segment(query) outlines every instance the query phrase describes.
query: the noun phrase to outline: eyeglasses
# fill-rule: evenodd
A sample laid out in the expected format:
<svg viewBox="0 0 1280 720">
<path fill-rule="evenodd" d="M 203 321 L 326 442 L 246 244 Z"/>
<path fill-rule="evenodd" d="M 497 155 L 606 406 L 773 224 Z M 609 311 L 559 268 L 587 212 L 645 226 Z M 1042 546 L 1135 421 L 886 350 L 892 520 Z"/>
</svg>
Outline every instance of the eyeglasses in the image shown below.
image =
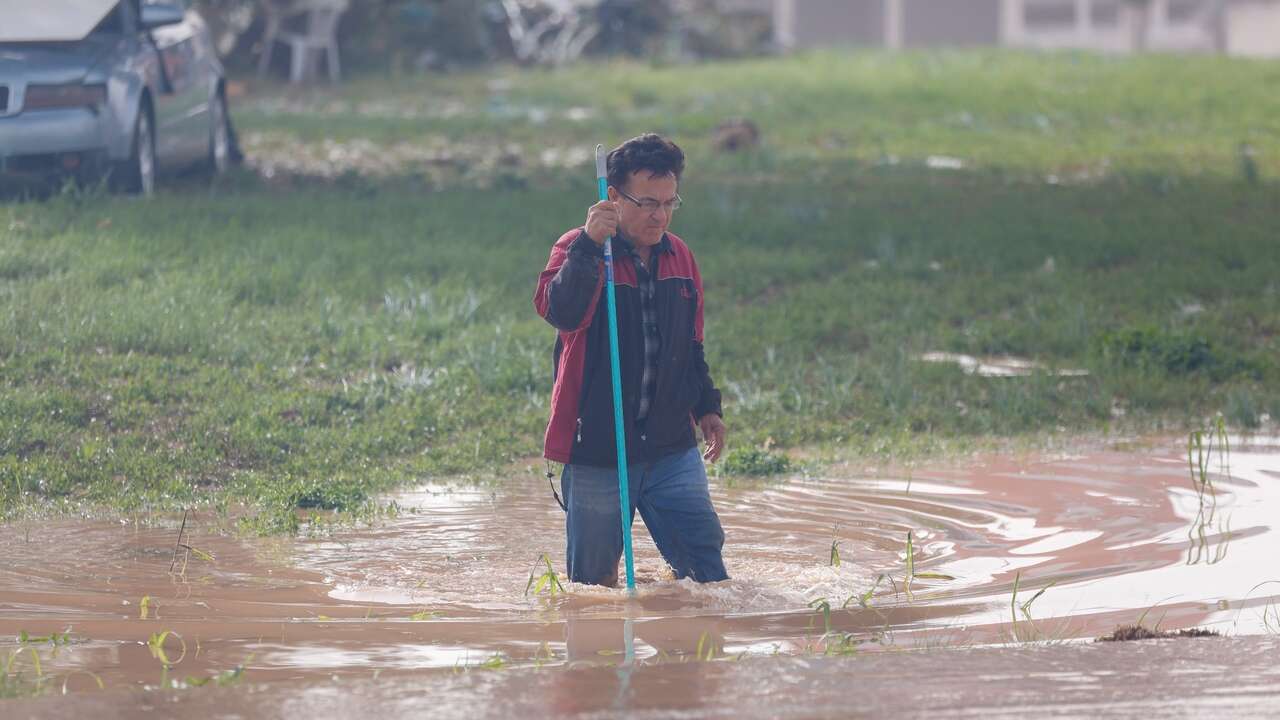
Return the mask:
<svg viewBox="0 0 1280 720">
<path fill-rule="evenodd" d="M 650 198 L 637 199 L 626 192 L 615 186 L 619 193 L 621 195 L 647 213 L 652 213 L 661 209 L 668 215 L 679 209 L 683 203 L 682 198 L 678 195 L 674 198 L 666 202 L 660 202 L 656 199 Z"/>
</svg>

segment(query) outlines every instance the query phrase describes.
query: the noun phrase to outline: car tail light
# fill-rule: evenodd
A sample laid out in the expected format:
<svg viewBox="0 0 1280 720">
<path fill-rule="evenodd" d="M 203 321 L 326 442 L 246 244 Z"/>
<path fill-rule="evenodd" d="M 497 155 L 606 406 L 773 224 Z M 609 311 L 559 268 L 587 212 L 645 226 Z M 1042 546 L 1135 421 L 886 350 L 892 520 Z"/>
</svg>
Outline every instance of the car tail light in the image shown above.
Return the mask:
<svg viewBox="0 0 1280 720">
<path fill-rule="evenodd" d="M 71 84 L 67 85 L 31 85 L 27 87 L 23 100 L 23 110 L 40 110 L 85 107 L 95 109 L 106 103 L 106 86 L 101 84 L 90 85 Z"/>
</svg>

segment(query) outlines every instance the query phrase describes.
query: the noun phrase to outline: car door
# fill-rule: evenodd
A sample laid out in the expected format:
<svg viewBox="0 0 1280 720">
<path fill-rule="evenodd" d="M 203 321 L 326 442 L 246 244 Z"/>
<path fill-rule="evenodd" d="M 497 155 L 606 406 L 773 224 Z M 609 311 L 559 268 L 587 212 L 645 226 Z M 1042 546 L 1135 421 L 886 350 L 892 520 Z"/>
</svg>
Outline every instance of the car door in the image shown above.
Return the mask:
<svg viewBox="0 0 1280 720">
<path fill-rule="evenodd" d="M 156 104 L 156 141 L 157 159 L 162 166 L 169 168 L 190 163 L 203 157 L 207 151 L 209 134 L 208 105 L 208 86 L 198 58 L 197 36 L 188 12 L 188 19 L 180 23 L 158 27 L 151 30 L 150 35 L 160 59 L 162 86 Z M 163 0 L 164 4 L 186 6 L 185 0 Z M 144 11 L 150 2 L 143 0 Z"/>
</svg>

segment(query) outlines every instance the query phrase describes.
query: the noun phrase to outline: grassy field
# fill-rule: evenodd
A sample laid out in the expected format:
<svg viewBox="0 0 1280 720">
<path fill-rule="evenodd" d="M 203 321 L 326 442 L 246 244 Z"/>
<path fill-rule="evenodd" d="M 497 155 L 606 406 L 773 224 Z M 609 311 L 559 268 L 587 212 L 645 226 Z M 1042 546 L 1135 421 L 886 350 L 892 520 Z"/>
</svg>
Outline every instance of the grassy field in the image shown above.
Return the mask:
<svg viewBox="0 0 1280 720">
<path fill-rule="evenodd" d="M 0 206 L 0 507 L 7 516 L 46 510 L 137 512 L 200 504 L 226 510 L 263 532 L 294 529 L 297 507 L 368 511 L 376 491 L 437 476 L 533 481 L 520 461 L 538 454 L 547 409 L 553 331 L 533 313 L 530 295 L 553 240 L 582 219 L 594 193 L 590 168 L 568 150 L 656 129 L 673 133 L 692 155 L 674 228 L 693 245 L 706 281 L 709 361 L 725 396 L 732 446 L 818 450 L 830 456 L 894 453 L 909 447 L 1125 429 L 1187 430 L 1220 411 L 1234 428 L 1250 428 L 1280 414 L 1280 189 L 1280 65 L 1205 58 L 1100 59 L 1079 55 L 960 54 L 840 55 L 676 68 L 611 65 L 598 99 L 587 68 L 524 75 L 509 71 L 397 81 L 365 79 L 332 92 L 284 97 L 262 88 L 243 101 L 237 117 L 255 168 L 279 165 L 267 180 L 245 171 L 211 190 L 189 185 L 145 202 L 88 192 Z M 916 359 L 925 351 L 1018 355 L 1089 375 L 987 378 Z M 730 113 L 758 122 L 766 145 L 751 153 L 719 157 L 710 148 L 709 129 Z M 1241 170 L 1241 142 L 1254 147 L 1257 181 Z M 288 160 L 310 154 L 323 167 L 316 178 Z M 929 156 L 960 158 L 961 170 L 929 168 Z M 382 157 L 372 169 L 358 155 Z"/>
<path fill-rule="evenodd" d="M 266 147 L 327 139 L 358 155 L 363 142 L 408 148 L 448 145 L 454 158 L 483 153 L 482 145 L 511 146 L 534 157 L 545 148 L 581 149 L 585 140 L 625 138 L 647 129 L 675 135 L 703 163 L 711 129 L 728 117 L 748 117 L 762 127 L 765 143 L 760 157 L 786 164 L 823 160 L 877 163 L 890 157 L 920 161 L 931 155 L 953 156 L 987 169 L 1094 179 L 1114 173 L 1240 176 L 1240 144 L 1252 145 L 1265 175 L 1280 176 L 1280 63 L 1214 57 L 1116 57 L 1081 54 L 1019 54 L 1002 50 L 928 53 L 818 53 L 794 57 L 692 66 L 652 66 L 630 63 L 540 71 L 501 70 L 400 80 L 366 78 L 344 86 L 341 93 L 293 93 L 281 88 L 261 88 L 236 108 L 240 123 Z"/>
</svg>

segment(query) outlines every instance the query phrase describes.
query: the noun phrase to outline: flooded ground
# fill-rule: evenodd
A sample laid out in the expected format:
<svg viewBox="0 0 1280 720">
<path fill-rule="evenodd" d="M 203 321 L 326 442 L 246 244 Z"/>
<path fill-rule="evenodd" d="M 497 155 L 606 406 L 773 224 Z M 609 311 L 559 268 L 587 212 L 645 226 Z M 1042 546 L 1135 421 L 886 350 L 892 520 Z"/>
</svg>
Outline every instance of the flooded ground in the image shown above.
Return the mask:
<svg viewBox="0 0 1280 720">
<path fill-rule="evenodd" d="M 745 689 L 753 680 L 830 689 L 812 702 L 838 702 L 842 676 L 824 656 L 857 654 L 872 676 L 881 671 L 889 687 L 900 662 L 923 663 L 910 672 L 929 672 L 929 660 L 899 660 L 897 650 L 964 648 L 964 668 L 945 675 L 956 688 L 1014 679 L 1031 669 L 1008 652 L 1030 652 L 1060 675 L 1043 679 L 1047 693 L 1082 686 L 1123 690 L 1133 651 L 1065 642 L 1095 637 L 1124 624 L 1210 628 L 1232 638 L 1154 642 L 1188 649 L 1148 652 L 1174 670 L 1186 657 L 1218 658 L 1200 669 L 1274 688 L 1276 679 L 1257 659 L 1273 653 L 1280 628 L 1280 543 L 1272 526 L 1280 513 L 1280 441 L 1235 439 L 1228 457 L 1213 453 L 1202 476 L 1189 468 L 1185 441 L 1053 456 L 971 458 L 912 473 L 875 474 L 839 467 L 827 478 L 713 489 L 727 534 L 726 562 L 733 580 L 705 586 L 669 579 L 641 523 L 636 522 L 638 593 L 568 585 L 565 593 L 525 595 L 543 553 L 562 569 L 563 516 L 544 483 L 520 481 L 492 490 L 428 486 L 396 497 L 405 512 L 376 526 L 315 539 L 249 540 L 219 534 L 211 517 L 190 519 L 175 563 L 178 520 L 156 526 L 65 520 L 0 527 L 0 638 L 68 632 L 70 637 L 0 647 L 26 677 L 35 678 L 34 655 L 49 686 L 88 698 L 106 690 L 119 706 L 155 702 L 147 690 L 167 681 L 218 683 L 242 666 L 239 693 L 301 707 L 346 693 L 386 700 L 458 690 L 456 711 L 492 692 L 534 694 L 547 708 L 665 710 L 638 695 L 617 706 L 618 683 L 592 684 L 590 677 L 622 667 L 660 696 L 667 685 L 706 681 L 715 689 L 690 695 L 739 705 L 737 715 L 801 714 L 765 712 Z M 69 700 L 51 698 L 20 706 L 34 713 Z M 1019 650 L 987 648 L 1015 642 Z M 220 703 L 206 708 L 236 714 Z"/>
<path fill-rule="evenodd" d="M 623 717 L 669 720 L 689 718 L 981 718 L 988 720 L 1038 718 L 1273 718 L 1280 695 L 1280 668 L 1275 664 L 1280 638 L 1250 636 L 1201 640 L 1192 648 L 1178 641 L 1055 645 L 1025 644 L 1010 648 L 943 649 L 927 652 L 879 653 L 837 658 L 766 658 L 732 662 L 640 664 L 616 667 L 588 666 L 524 671 L 438 673 L 418 676 L 341 678 L 326 682 L 286 681 L 189 692 L 77 694 L 37 701 L 10 701 L 4 707 L 17 719 L 91 716 L 96 720 L 122 720 L 140 717 L 224 718 L 375 717 L 384 720 L 404 718 Z"/>
</svg>

